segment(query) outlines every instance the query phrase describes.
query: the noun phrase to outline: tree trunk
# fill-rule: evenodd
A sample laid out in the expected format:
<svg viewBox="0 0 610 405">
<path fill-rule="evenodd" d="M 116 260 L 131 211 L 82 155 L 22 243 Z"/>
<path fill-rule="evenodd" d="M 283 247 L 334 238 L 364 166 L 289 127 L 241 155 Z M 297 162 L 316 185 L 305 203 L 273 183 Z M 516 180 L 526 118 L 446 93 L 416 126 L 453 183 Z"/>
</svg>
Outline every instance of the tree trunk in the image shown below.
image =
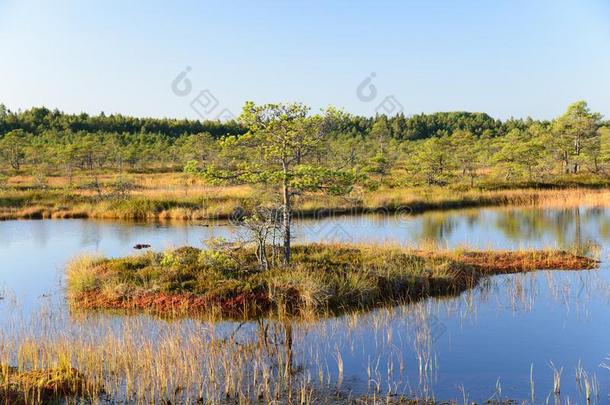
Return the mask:
<svg viewBox="0 0 610 405">
<path fill-rule="evenodd" d="M 291 203 L 286 170 L 285 170 L 282 193 L 283 191 L 283 226 L 283 236 L 284 264 L 286 265 L 290 263 L 291 249 Z"/>
<path fill-rule="evenodd" d="M 14 149 L 10 151 L 10 163 L 13 169 L 17 171 L 19 171 L 21 166 L 20 161 L 19 152 Z"/>
</svg>

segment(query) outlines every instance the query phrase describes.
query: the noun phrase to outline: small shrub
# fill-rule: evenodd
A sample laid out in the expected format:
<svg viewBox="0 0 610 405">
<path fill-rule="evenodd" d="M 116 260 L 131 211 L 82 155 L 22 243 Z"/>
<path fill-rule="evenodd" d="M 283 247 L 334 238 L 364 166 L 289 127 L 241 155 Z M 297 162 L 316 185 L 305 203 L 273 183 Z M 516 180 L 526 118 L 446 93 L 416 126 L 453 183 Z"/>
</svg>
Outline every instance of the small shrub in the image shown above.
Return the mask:
<svg viewBox="0 0 610 405">
<path fill-rule="evenodd" d="M 221 274 L 226 278 L 234 278 L 238 272 L 238 264 L 236 260 L 224 252 L 213 250 L 203 250 L 199 253 L 198 262 L 201 266 L 215 271 Z"/>
<path fill-rule="evenodd" d="M 38 170 L 33 173 L 34 181 L 35 186 L 40 189 L 45 190 L 46 190 L 48 186 L 48 182 L 46 173 L 42 170 Z"/>
<path fill-rule="evenodd" d="M 162 267 L 173 267 L 179 265 L 179 263 L 178 259 L 174 254 L 173 252 L 166 252 L 163 256 L 160 263 Z"/>
<path fill-rule="evenodd" d="M 135 184 L 131 180 L 124 176 L 118 176 L 111 185 L 111 195 L 113 199 L 118 200 L 127 200 L 132 192 L 135 188 Z"/>
</svg>

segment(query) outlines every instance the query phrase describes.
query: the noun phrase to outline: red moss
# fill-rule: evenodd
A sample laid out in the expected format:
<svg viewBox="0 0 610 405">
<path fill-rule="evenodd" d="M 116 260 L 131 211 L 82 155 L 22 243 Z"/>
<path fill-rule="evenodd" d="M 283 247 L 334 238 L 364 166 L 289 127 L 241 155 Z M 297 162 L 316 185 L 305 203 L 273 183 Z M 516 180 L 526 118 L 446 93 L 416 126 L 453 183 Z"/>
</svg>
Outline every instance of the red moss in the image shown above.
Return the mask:
<svg viewBox="0 0 610 405">
<path fill-rule="evenodd" d="M 432 256 L 447 258 L 455 260 L 462 264 L 475 267 L 477 271 L 486 274 L 510 273 L 540 270 L 578 270 L 593 269 L 597 267 L 599 262 L 591 258 L 575 255 L 562 251 L 554 252 L 548 251 L 526 252 L 493 251 L 485 252 L 471 252 L 456 254 L 433 254 Z"/>
<path fill-rule="evenodd" d="M 117 297 L 108 297 L 95 290 L 79 294 L 74 300 L 79 309 L 133 310 L 142 310 L 154 313 L 165 314 L 194 314 L 211 312 L 217 310 L 227 316 L 239 316 L 259 314 L 271 308 L 271 302 L 265 293 L 241 293 L 232 297 L 217 297 L 199 296 L 189 292 L 179 293 L 149 292 L 143 292 L 127 298 Z"/>
</svg>

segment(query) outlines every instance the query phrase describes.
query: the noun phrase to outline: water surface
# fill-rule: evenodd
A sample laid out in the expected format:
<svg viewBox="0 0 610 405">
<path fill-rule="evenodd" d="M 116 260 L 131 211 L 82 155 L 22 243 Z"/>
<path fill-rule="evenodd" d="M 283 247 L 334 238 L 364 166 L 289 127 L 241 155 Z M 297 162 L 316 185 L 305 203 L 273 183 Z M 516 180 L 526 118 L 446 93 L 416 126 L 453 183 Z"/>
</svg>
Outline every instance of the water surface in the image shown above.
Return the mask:
<svg viewBox="0 0 610 405">
<path fill-rule="evenodd" d="M 429 299 L 416 304 L 294 325 L 295 362 L 315 380 L 320 367 L 324 368 L 324 384 L 355 393 L 372 391 L 428 395 L 441 399 L 463 398 L 465 392 L 470 400 L 482 401 L 492 397 L 531 401 L 530 376 L 532 369 L 535 380 L 535 403 L 544 403 L 552 387 L 551 361 L 558 370 L 563 366 L 561 402 L 584 403 L 576 378 L 576 368 L 581 367 L 599 382 L 599 403 L 606 403 L 610 385 L 610 372 L 601 367 L 610 352 L 610 289 L 609 285 L 610 209 L 580 207 L 567 209 L 512 208 L 459 210 L 441 213 L 433 212 L 417 216 L 382 216 L 338 217 L 297 222 L 295 235 L 299 241 L 387 242 L 415 246 L 435 244 L 444 247 L 468 246 L 475 248 L 509 249 L 577 246 L 598 254 L 602 261 L 601 270 L 576 272 L 541 272 L 493 277 L 474 290 L 450 299 Z M 76 255 L 85 253 L 112 256 L 131 254 L 135 243 L 149 243 L 155 250 L 184 245 L 200 246 L 210 237 L 238 238 L 241 232 L 234 226 L 205 226 L 195 223 L 141 223 L 85 220 L 0 221 L 0 296 L 0 313 L 3 319 L 13 316 L 17 307 L 27 317 L 50 305 L 64 312 L 63 270 L 66 262 Z M 153 327 L 166 321 L 142 317 Z M 238 332 L 246 336 L 256 327 L 247 325 Z M 218 330 L 231 331 L 237 326 L 227 322 Z M 93 328 L 99 318 L 93 317 L 88 321 Z M 120 328 L 122 317 L 111 317 Z M 175 327 L 197 321 L 174 322 Z M 341 374 L 338 359 L 344 364 Z"/>
</svg>

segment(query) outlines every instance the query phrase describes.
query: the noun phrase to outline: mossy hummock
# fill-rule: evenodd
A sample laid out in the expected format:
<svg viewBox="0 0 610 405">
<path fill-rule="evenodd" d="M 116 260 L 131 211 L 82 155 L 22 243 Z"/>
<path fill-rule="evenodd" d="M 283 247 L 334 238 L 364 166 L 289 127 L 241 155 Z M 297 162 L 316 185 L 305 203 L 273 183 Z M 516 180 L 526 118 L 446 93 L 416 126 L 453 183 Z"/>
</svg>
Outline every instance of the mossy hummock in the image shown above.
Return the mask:
<svg viewBox="0 0 610 405">
<path fill-rule="evenodd" d="M 73 261 L 68 268 L 68 291 L 71 304 L 76 309 L 102 309 L 147 311 L 165 315 L 191 315 L 201 313 L 214 313 L 224 317 L 253 317 L 272 313 L 297 314 L 334 314 L 353 309 L 364 309 L 389 303 L 409 301 L 431 296 L 454 295 L 476 285 L 482 277 L 497 274 L 523 272 L 544 269 L 592 269 L 598 265 L 595 260 L 561 251 L 480 251 L 440 252 L 411 250 L 395 247 L 332 244 L 295 245 L 290 266 L 277 266 L 267 270 L 261 269 L 256 257 L 255 250 L 249 247 L 227 246 L 223 249 L 207 250 L 185 247 L 163 253 L 148 252 L 144 254 L 118 259 L 82 258 Z"/>
</svg>

